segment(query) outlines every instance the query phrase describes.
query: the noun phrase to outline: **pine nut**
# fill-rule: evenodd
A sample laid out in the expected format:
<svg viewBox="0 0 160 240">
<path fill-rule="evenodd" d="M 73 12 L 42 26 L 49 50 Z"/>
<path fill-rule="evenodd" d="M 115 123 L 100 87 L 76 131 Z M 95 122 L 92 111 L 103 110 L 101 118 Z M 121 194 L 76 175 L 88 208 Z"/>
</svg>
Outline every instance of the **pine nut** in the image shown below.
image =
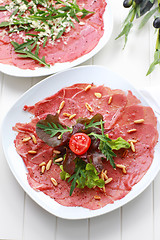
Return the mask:
<svg viewBox="0 0 160 240">
<path fill-rule="evenodd" d="M 135 124 L 139 124 L 144 122 L 144 119 L 139 119 L 134 121 Z"/>
<path fill-rule="evenodd" d="M 46 166 L 46 167 L 47 172 L 50 168 L 52 163 L 52 160 L 49 160 Z"/>
<path fill-rule="evenodd" d="M 35 136 L 33 135 L 31 136 L 34 144 L 37 144 L 37 140 Z"/>
<path fill-rule="evenodd" d="M 72 120 L 76 115 L 77 114 L 72 114 L 71 116 L 70 114 L 69 120 Z"/>
<path fill-rule="evenodd" d="M 112 96 L 110 96 L 108 101 L 108 105 L 110 105 L 112 101 Z"/>
<path fill-rule="evenodd" d="M 31 138 L 32 137 L 27 137 L 22 140 L 24 142 L 28 142 Z"/>
<path fill-rule="evenodd" d="M 57 186 L 58 185 L 56 180 L 53 178 L 50 179 L 54 186 Z"/>
<path fill-rule="evenodd" d="M 134 153 L 135 151 L 135 147 L 133 142 L 130 142 L 131 149 Z"/>
<path fill-rule="evenodd" d="M 53 150 L 53 153 L 56 154 L 60 154 L 61 152 L 57 150 Z"/>
<path fill-rule="evenodd" d="M 72 115 L 68 113 L 63 113 L 63 116 L 68 117 L 70 117 Z"/>
<path fill-rule="evenodd" d="M 115 166 L 121 169 L 122 169 L 123 173 L 126 174 L 126 166 L 125 166 L 121 164 L 118 164 Z"/>
<path fill-rule="evenodd" d="M 100 93 L 94 93 L 94 94 L 97 98 L 101 98 L 102 96 L 102 94 Z"/>
<path fill-rule="evenodd" d="M 101 200 L 101 197 L 97 195 L 95 195 L 94 198 L 96 200 Z"/>
<path fill-rule="evenodd" d="M 28 153 L 31 154 L 36 154 L 37 152 L 33 150 L 29 150 Z"/>
<path fill-rule="evenodd" d="M 85 107 L 86 107 L 88 111 L 93 112 L 93 110 L 91 106 L 87 103 L 85 103 Z"/>
<path fill-rule="evenodd" d="M 63 159 L 62 157 L 55 159 L 55 162 L 58 163 L 64 160 Z"/>
<path fill-rule="evenodd" d="M 41 170 L 42 175 L 45 171 L 45 166 L 42 166 L 41 169 Z"/>
<path fill-rule="evenodd" d="M 126 132 L 128 133 L 132 133 L 137 131 L 137 129 L 131 129 Z"/>
<path fill-rule="evenodd" d="M 114 178 L 109 178 L 105 181 L 105 185 L 106 184 L 110 183 L 113 179 Z"/>
<path fill-rule="evenodd" d="M 43 162 L 39 164 L 39 167 L 45 166 L 46 164 L 47 163 Z"/>
<path fill-rule="evenodd" d="M 87 91 L 93 86 L 91 85 L 89 85 L 83 90 Z"/>
</svg>

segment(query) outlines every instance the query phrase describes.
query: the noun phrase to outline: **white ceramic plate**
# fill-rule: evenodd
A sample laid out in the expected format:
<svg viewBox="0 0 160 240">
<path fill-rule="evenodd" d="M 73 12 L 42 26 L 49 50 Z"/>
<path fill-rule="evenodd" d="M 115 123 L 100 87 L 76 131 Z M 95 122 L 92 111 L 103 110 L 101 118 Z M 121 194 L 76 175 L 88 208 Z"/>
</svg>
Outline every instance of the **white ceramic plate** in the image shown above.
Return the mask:
<svg viewBox="0 0 160 240">
<path fill-rule="evenodd" d="M 31 115 L 28 113 L 23 111 L 23 105 L 32 105 L 41 100 L 47 97 L 52 95 L 62 88 L 77 83 L 93 83 L 97 85 L 103 84 L 106 86 L 113 88 L 117 88 L 125 90 L 125 91 L 130 90 L 142 101 L 143 105 L 148 105 L 144 98 L 142 96 L 137 90 L 121 77 L 114 73 L 103 67 L 97 66 L 84 66 L 82 67 L 78 67 L 61 72 L 47 78 L 36 85 L 26 92 L 13 106 L 9 111 L 6 116 L 4 120 L 2 127 L 2 141 L 5 155 L 11 170 L 19 183 L 29 196 L 42 207 L 51 213 L 59 217 L 67 219 L 81 219 L 88 218 L 100 215 L 111 211 L 117 208 L 122 206 L 134 198 L 142 192 L 151 182 L 154 179 L 160 168 L 160 142 L 156 145 L 153 163 L 152 164 L 148 171 L 139 183 L 135 185 L 128 195 L 121 199 L 116 201 L 112 204 L 109 204 L 102 208 L 97 210 L 93 210 L 85 209 L 81 207 L 65 207 L 59 204 L 49 197 L 41 192 L 37 192 L 32 189 L 28 184 L 26 175 L 27 171 L 24 164 L 22 159 L 17 153 L 14 145 L 14 141 L 16 134 L 11 128 L 18 122 L 30 122 Z M 158 123 L 158 130 L 160 134 L 160 127 Z"/>
<path fill-rule="evenodd" d="M 106 9 L 104 13 L 103 20 L 104 18 L 104 34 L 97 45 L 92 51 L 85 55 L 71 62 L 60 63 L 54 64 L 56 65 L 49 67 L 51 68 L 44 67 L 36 68 L 35 70 L 31 70 L 27 69 L 28 70 L 21 69 L 17 67 L 11 65 L 5 64 L 0 63 L 0 71 L 4 73 L 12 76 L 23 77 L 31 77 L 44 76 L 48 75 L 71 68 L 71 67 L 76 66 L 86 61 L 92 57 L 100 51 L 105 45 L 108 41 L 111 35 L 113 26 L 113 18 L 111 8 L 109 1 L 110 0 L 106 0 L 107 4 Z"/>
</svg>

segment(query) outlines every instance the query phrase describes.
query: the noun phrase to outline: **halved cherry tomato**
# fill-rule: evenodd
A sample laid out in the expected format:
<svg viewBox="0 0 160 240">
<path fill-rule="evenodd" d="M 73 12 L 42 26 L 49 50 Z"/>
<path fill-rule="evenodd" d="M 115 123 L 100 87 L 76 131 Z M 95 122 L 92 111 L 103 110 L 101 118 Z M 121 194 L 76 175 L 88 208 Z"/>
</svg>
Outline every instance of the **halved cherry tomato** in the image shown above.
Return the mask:
<svg viewBox="0 0 160 240">
<path fill-rule="evenodd" d="M 71 136 L 69 143 L 69 148 L 70 146 L 71 152 L 72 150 L 75 154 L 80 155 L 84 154 L 89 148 L 91 143 L 91 139 L 90 138 L 87 134 L 83 133 L 75 133 L 75 134 Z"/>
</svg>

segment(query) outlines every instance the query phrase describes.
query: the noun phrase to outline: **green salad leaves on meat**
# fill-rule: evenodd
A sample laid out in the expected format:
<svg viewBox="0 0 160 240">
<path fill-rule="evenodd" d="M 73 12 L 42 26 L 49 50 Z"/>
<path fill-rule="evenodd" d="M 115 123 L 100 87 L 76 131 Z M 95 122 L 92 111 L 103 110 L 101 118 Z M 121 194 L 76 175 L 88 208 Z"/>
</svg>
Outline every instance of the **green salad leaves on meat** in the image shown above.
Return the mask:
<svg viewBox="0 0 160 240">
<path fill-rule="evenodd" d="M 55 160 L 60 157 L 64 160 L 60 163 L 61 173 L 60 172 L 61 179 L 66 181 L 71 182 L 70 194 L 71 196 L 75 188 L 75 187 L 80 188 L 88 187 L 89 188 L 93 188 L 97 186 L 100 188 L 104 188 L 105 182 L 101 177 L 100 174 L 103 169 L 103 161 L 109 161 L 112 167 L 116 168 L 114 157 L 116 157 L 114 150 L 118 150 L 122 148 L 130 148 L 130 144 L 122 138 L 120 137 L 116 139 L 110 139 L 104 127 L 103 115 L 97 114 L 90 119 L 86 118 L 81 118 L 77 119 L 76 124 L 70 127 L 64 125 L 59 121 L 58 114 L 54 115 L 48 114 L 44 120 L 39 120 L 36 126 L 36 131 L 38 136 L 42 140 L 47 144 L 52 147 L 56 150 L 60 151 L 61 155 L 55 156 Z M 79 148 L 78 143 L 82 133 L 82 140 L 83 140 L 83 136 L 89 138 L 91 143 L 86 146 L 81 146 L 86 148 L 82 155 L 77 152 L 72 150 L 70 143 L 72 137 L 79 134 L 79 138 L 77 138 L 76 147 L 78 152 Z M 84 145 L 83 141 L 79 143 Z"/>
<path fill-rule="evenodd" d="M 15 33 L 23 35 L 24 43 L 19 43 L 15 41 L 11 41 L 15 52 L 19 54 L 19 57 L 24 58 L 30 58 L 36 60 L 40 64 L 49 67 L 50 65 L 46 63 L 44 55 L 41 59 L 39 53 L 39 47 L 41 44 L 44 48 L 48 40 L 53 44 L 55 40 L 60 38 L 63 34 L 68 32 L 75 27 L 74 22 L 78 22 L 79 23 L 81 19 L 85 18 L 88 14 L 92 14 L 94 13 L 82 8 L 81 10 L 75 0 L 67 1 L 57 0 L 50 1 L 46 0 L 33 0 L 29 1 L 25 0 L 12 0 L 10 4 L 6 4 L 5 6 L 0 6 L 0 11 L 5 11 L 10 13 L 9 19 L 0 23 L 0 28 L 8 28 L 7 32 L 11 35 Z"/>
</svg>

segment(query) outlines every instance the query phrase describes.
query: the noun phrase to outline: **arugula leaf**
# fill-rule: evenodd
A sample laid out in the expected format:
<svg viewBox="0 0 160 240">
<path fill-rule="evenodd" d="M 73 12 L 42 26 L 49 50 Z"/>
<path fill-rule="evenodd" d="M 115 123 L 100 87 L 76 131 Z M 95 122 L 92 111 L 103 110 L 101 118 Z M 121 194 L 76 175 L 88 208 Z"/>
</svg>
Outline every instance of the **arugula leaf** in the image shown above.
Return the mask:
<svg viewBox="0 0 160 240">
<path fill-rule="evenodd" d="M 55 123 L 51 122 L 53 123 L 49 123 L 48 121 L 47 126 L 39 123 L 36 125 L 37 127 L 43 129 L 46 133 L 50 135 L 51 138 L 58 134 L 58 133 L 61 134 L 62 137 L 63 133 L 68 132 L 72 132 L 73 129 L 68 127 L 67 125 L 66 128 L 62 128 L 64 127 L 60 124 L 58 124 L 56 125 Z"/>
<path fill-rule="evenodd" d="M 89 188 L 94 188 L 92 187 L 98 186 L 99 188 L 103 188 L 105 184 L 104 180 L 99 177 L 99 174 L 95 168 L 93 164 L 89 163 L 86 164 L 83 160 L 79 159 L 78 159 L 76 163 L 75 172 L 69 179 L 68 182 L 71 182 L 72 180 L 70 191 L 70 196 L 71 196 L 76 186 L 78 188 L 83 188 L 86 186 Z M 63 172 L 65 171 L 63 169 L 61 173 L 61 178 L 66 179 L 68 178 L 67 174 Z M 67 178 L 65 177 L 67 176 Z"/>
<path fill-rule="evenodd" d="M 107 160 L 109 160 L 112 167 L 115 168 L 116 168 L 116 166 L 114 162 L 113 157 L 116 157 L 116 154 L 111 150 L 118 150 L 122 148 L 130 148 L 130 144 L 122 138 L 120 137 L 116 139 L 110 139 L 107 134 L 105 135 L 104 133 L 104 129 L 102 119 L 101 122 L 101 127 L 102 135 L 92 132 L 88 135 L 90 136 L 91 135 L 95 137 L 97 140 L 97 138 L 100 139 L 99 150 L 106 156 Z"/>
</svg>

